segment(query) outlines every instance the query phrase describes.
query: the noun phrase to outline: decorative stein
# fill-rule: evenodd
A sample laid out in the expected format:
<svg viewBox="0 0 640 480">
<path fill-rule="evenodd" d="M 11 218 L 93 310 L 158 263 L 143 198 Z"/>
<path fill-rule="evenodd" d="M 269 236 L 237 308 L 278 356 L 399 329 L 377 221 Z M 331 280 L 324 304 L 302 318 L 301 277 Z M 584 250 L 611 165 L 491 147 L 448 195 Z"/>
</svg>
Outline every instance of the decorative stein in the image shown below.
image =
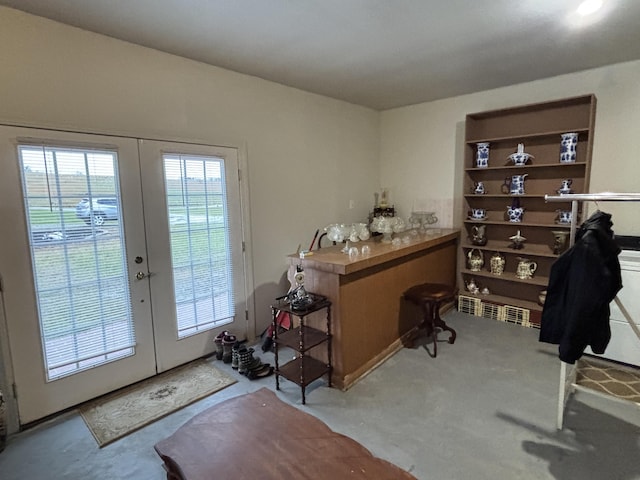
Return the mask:
<svg viewBox="0 0 640 480">
<path fill-rule="evenodd" d="M 471 243 L 475 245 L 482 246 L 486 245 L 487 241 L 486 232 L 486 225 L 473 225 L 471 228 Z"/>
<path fill-rule="evenodd" d="M 561 163 L 574 163 L 576 160 L 577 147 L 578 139 L 578 133 L 572 132 L 568 133 L 561 134 L 560 162 Z"/>
<path fill-rule="evenodd" d="M 481 271 L 482 267 L 484 264 L 484 257 L 482 251 L 476 249 L 472 249 L 467 253 L 469 269 L 472 271 L 477 272 Z"/>
<path fill-rule="evenodd" d="M 528 259 L 520 258 L 516 271 L 516 276 L 521 279 L 532 279 L 533 275 L 537 268 L 537 263 Z"/>
<path fill-rule="evenodd" d="M 476 159 L 476 168 L 484 168 L 488 167 L 489 151 L 490 142 L 481 142 L 476 144 L 477 148 Z"/>
<path fill-rule="evenodd" d="M 529 174 L 523 174 L 521 175 L 515 175 L 511 177 L 506 177 L 505 181 L 501 188 L 503 193 L 508 193 L 512 195 L 525 195 L 524 182 Z"/>
<path fill-rule="evenodd" d="M 474 183 L 473 191 L 474 194 L 484 194 L 486 193 L 484 185 L 485 184 L 482 181 Z"/>
<path fill-rule="evenodd" d="M 561 187 L 557 191 L 558 194 L 571 194 L 572 192 L 571 186 L 572 184 L 572 179 L 563 179 L 561 182 Z"/>
<path fill-rule="evenodd" d="M 495 252 L 493 256 L 491 257 L 490 262 L 490 270 L 492 274 L 497 275 L 501 275 L 504 271 L 506 261 L 503 255 L 502 256 L 499 252 Z"/>
</svg>

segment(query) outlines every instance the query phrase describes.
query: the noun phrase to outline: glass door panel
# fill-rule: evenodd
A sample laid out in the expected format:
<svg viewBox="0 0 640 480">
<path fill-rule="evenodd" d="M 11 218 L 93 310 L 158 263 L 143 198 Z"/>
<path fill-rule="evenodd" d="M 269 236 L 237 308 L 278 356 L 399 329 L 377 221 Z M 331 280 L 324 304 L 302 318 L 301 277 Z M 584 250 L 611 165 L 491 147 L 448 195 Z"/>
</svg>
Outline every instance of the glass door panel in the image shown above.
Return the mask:
<svg viewBox="0 0 640 480">
<path fill-rule="evenodd" d="M 246 299 L 243 260 L 239 181 L 238 174 L 237 150 L 229 148 L 141 140 L 140 145 L 145 215 L 151 271 L 152 299 L 155 311 L 156 345 L 159 372 L 184 363 L 192 351 L 199 351 L 203 355 L 215 351 L 214 337 L 223 327 L 242 337 L 246 335 Z"/>
<path fill-rule="evenodd" d="M 46 376 L 48 381 L 130 355 L 135 354 L 135 340 L 122 224 L 118 219 L 121 206 L 117 176 L 117 151 L 78 149 L 31 145 L 20 145 L 18 149 L 33 271 Z"/>
<path fill-rule="evenodd" d="M 0 157 L 3 173 L 0 177 L 0 222 L 3 227 L 3 240 L 0 252 L 0 271 L 14 378 L 17 387 L 20 421 L 24 424 L 153 375 L 156 371 L 149 284 L 135 281 L 131 273 L 147 266 L 133 261 L 136 257 L 146 258 L 137 145 L 136 140 L 24 128 L 0 127 Z"/>
<path fill-rule="evenodd" d="M 233 270 L 229 245 L 228 215 L 226 190 L 224 182 L 225 172 L 224 160 L 220 158 L 169 154 L 163 156 L 163 161 L 170 236 L 172 268 L 177 322 L 177 334 L 180 338 L 231 323 L 235 314 L 233 282 Z"/>
</svg>

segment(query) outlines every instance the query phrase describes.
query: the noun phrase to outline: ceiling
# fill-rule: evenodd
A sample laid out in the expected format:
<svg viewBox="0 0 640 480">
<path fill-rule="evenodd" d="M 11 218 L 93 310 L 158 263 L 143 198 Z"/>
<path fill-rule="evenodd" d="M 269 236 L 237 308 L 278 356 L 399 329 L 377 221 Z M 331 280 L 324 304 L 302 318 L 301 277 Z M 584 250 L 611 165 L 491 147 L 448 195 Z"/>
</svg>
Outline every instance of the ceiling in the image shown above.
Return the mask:
<svg viewBox="0 0 640 480">
<path fill-rule="evenodd" d="M 130 42 L 312 92 L 381 110 L 505 86 L 640 58 L 640 0 L 605 0 L 605 6 L 593 17 L 580 17 L 573 13 L 580 0 L 158 0 L 0 0 L 0 4 Z"/>
</svg>

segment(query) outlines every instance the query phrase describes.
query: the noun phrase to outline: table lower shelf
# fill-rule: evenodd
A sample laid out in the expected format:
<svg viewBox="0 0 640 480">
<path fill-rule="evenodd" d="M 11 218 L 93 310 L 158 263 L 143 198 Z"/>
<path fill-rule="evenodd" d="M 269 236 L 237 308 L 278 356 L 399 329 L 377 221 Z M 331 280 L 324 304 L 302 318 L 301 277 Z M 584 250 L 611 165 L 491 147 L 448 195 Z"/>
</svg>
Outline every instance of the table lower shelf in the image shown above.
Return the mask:
<svg viewBox="0 0 640 480">
<path fill-rule="evenodd" d="M 285 364 L 277 366 L 275 373 L 300 386 L 305 387 L 325 374 L 330 374 L 331 370 L 331 366 L 321 361 L 311 357 L 305 356 L 304 360 L 300 357 Z"/>
<path fill-rule="evenodd" d="M 282 345 L 283 346 L 289 347 L 300 352 L 305 352 L 324 342 L 329 341 L 331 337 L 328 333 L 306 326 L 299 326 L 285 332 L 277 334 L 274 340 L 278 347 Z"/>
</svg>

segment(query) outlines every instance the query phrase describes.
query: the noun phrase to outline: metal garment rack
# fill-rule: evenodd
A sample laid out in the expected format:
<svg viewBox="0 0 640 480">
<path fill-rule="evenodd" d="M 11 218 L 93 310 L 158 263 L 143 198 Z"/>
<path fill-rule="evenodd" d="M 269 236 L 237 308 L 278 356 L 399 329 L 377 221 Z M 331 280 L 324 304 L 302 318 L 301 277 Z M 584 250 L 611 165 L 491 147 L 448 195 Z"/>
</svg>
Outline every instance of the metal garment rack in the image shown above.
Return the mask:
<svg viewBox="0 0 640 480">
<path fill-rule="evenodd" d="M 571 210 L 570 247 L 575 243 L 576 227 L 578 208 L 578 202 L 589 201 L 596 202 L 640 202 L 640 193 L 622 193 L 605 192 L 601 193 L 573 194 L 551 195 L 545 195 L 545 202 L 564 202 L 571 201 Z M 576 390 L 578 386 L 575 384 L 576 376 L 576 366 L 560 361 L 561 366 L 560 373 L 558 404 L 557 413 L 557 427 L 560 431 L 563 427 L 564 412 L 570 391 Z M 615 301 L 636 333 L 640 340 L 640 333 L 627 311 L 616 296 Z M 601 394 L 591 390 L 580 390 L 609 398 L 614 398 L 605 394 Z"/>
</svg>

